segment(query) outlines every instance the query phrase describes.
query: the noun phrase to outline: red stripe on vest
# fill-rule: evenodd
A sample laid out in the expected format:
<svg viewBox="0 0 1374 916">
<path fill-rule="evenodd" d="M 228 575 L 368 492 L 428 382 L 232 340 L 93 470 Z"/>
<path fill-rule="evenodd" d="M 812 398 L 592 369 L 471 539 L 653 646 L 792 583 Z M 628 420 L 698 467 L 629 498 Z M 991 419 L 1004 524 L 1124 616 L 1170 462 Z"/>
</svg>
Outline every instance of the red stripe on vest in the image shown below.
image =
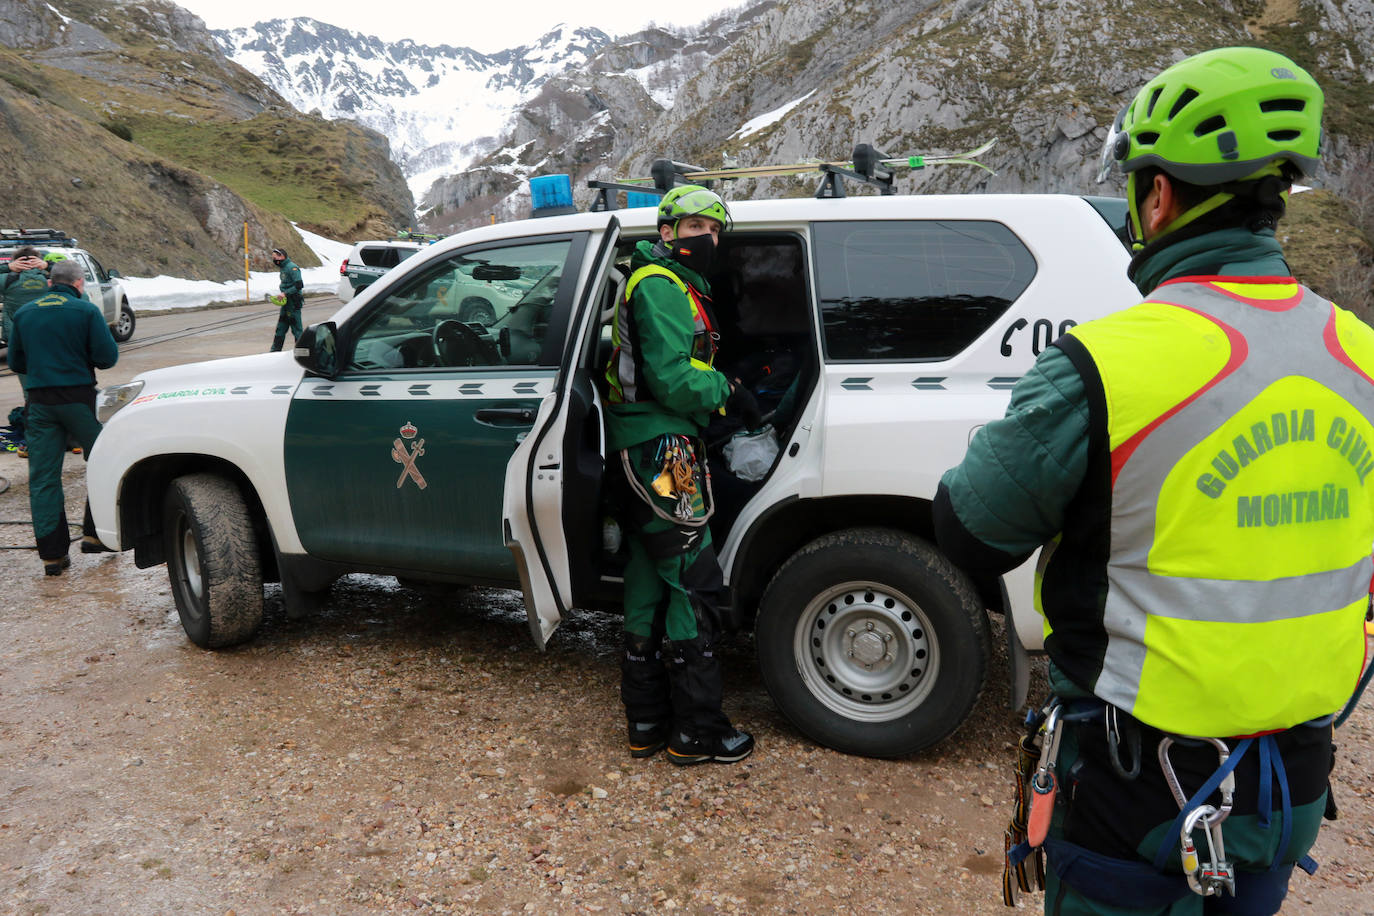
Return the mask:
<svg viewBox="0 0 1374 916">
<path fill-rule="evenodd" d="M 1248 343 L 1238 330 L 1197 309 L 1174 303 L 1163 303 L 1192 312 L 1217 325 L 1226 335 L 1231 345 L 1231 355 L 1226 365 L 1210 381 L 1142 429 L 1113 451 L 1111 457 L 1111 479 L 1114 487 L 1118 475 L 1133 453 L 1148 436 L 1168 419 L 1178 413 L 1236 370 L 1248 356 Z"/>
</svg>

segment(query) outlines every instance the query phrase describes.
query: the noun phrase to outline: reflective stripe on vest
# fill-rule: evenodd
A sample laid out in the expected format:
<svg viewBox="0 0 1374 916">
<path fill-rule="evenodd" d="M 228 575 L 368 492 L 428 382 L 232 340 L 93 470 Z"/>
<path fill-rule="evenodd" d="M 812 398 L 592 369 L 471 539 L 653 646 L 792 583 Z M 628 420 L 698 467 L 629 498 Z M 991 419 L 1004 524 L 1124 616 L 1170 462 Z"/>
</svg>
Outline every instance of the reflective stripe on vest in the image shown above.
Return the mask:
<svg viewBox="0 0 1374 916">
<path fill-rule="evenodd" d="M 648 264 L 634 271 L 627 280 L 623 296 L 617 304 L 612 327 L 612 340 L 613 352 L 606 370 L 610 403 L 631 403 L 652 398 L 640 390 L 635 358 L 635 334 L 632 328 L 632 315 L 629 306 L 634 290 L 647 277 L 660 276 L 671 280 L 689 300 L 694 324 L 691 364 L 698 369 L 711 372 L 716 348 L 713 328 L 699 297 L 699 293 L 671 270 L 656 264 Z"/>
<path fill-rule="evenodd" d="M 1093 358 L 1102 380 L 1111 455 L 1110 547 L 1102 624 L 1108 636 L 1095 694 L 1166 731 L 1202 736 L 1231 736 L 1283 728 L 1333 712 L 1349 699 L 1364 659 L 1363 619 L 1374 569 L 1374 451 L 1374 339 L 1353 317 L 1297 284 L 1213 280 L 1166 283 L 1145 304 L 1071 330 Z"/>
</svg>

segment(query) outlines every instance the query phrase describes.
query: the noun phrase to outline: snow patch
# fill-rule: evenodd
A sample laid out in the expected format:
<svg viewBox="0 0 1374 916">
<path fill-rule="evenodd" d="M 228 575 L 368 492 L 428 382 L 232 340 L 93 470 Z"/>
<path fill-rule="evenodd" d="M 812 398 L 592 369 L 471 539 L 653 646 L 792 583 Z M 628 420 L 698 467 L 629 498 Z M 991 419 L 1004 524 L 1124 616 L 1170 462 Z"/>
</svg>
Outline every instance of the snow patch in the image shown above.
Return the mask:
<svg viewBox="0 0 1374 916">
<path fill-rule="evenodd" d="M 778 108 L 749 120 L 730 135 L 730 139 L 736 139 L 743 138 L 760 131 L 783 119 L 788 113 L 809 98 L 816 90 L 812 91 Z"/>
<path fill-rule="evenodd" d="M 121 277 L 119 282 L 124 286 L 135 313 L 193 308 L 215 302 L 264 302 L 266 295 L 278 293 L 279 275 L 277 271 L 250 272 L 247 289 L 242 279 L 227 282 L 201 281 L 163 276 L 151 278 Z M 301 270 L 305 293 L 323 292 L 333 294 L 337 287 L 340 264 L 353 246 L 311 233 L 296 226 L 298 232 L 307 245 L 322 262 L 322 266 Z"/>
</svg>

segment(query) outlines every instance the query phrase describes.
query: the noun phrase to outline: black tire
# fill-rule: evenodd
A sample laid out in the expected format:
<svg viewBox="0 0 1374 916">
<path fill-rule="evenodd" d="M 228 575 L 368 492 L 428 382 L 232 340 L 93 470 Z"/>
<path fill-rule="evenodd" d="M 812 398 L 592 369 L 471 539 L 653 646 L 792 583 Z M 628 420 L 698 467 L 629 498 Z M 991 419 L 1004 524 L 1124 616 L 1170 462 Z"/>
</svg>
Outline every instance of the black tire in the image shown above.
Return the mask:
<svg viewBox="0 0 1374 916">
<path fill-rule="evenodd" d="M 134 333 L 136 322 L 135 316 L 126 299 L 121 303 L 120 314 L 115 325 L 110 328 L 115 341 L 122 343 L 130 339 Z"/>
<path fill-rule="evenodd" d="M 253 637 L 263 619 L 264 598 L 259 551 L 246 501 L 235 484 L 215 474 L 203 473 L 174 479 L 164 499 L 163 531 L 169 580 L 182 625 L 191 641 L 202 648 L 217 649 L 242 643 Z"/>
<path fill-rule="evenodd" d="M 912 754 L 946 738 L 966 719 L 982 692 L 987 676 L 990 636 L 986 615 L 970 581 L 931 544 L 900 531 L 873 528 L 839 531 L 813 541 L 791 557 L 773 578 L 760 603 L 755 636 L 763 680 L 775 703 L 794 726 L 811 739 L 838 751 L 875 757 L 894 757 Z"/>
</svg>

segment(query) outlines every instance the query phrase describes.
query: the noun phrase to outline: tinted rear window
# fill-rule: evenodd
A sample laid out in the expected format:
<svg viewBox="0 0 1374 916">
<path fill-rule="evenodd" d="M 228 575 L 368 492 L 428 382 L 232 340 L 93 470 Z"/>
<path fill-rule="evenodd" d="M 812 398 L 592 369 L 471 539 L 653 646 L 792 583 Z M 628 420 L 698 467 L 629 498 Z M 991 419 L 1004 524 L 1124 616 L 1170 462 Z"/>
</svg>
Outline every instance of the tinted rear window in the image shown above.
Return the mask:
<svg viewBox="0 0 1374 916">
<path fill-rule="evenodd" d="M 364 264 L 372 267 L 389 268 L 394 267 L 402 260 L 415 253 L 415 249 L 390 247 L 364 247 L 359 253 Z"/>
<path fill-rule="evenodd" d="M 904 221 L 900 222 L 826 222 L 813 225 L 817 279 L 827 360 L 939 360 L 955 355 L 981 335 L 1025 291 L 1037 269 L 1030 252 L 1007 226 L 992 221 Z"/>
</svg>

